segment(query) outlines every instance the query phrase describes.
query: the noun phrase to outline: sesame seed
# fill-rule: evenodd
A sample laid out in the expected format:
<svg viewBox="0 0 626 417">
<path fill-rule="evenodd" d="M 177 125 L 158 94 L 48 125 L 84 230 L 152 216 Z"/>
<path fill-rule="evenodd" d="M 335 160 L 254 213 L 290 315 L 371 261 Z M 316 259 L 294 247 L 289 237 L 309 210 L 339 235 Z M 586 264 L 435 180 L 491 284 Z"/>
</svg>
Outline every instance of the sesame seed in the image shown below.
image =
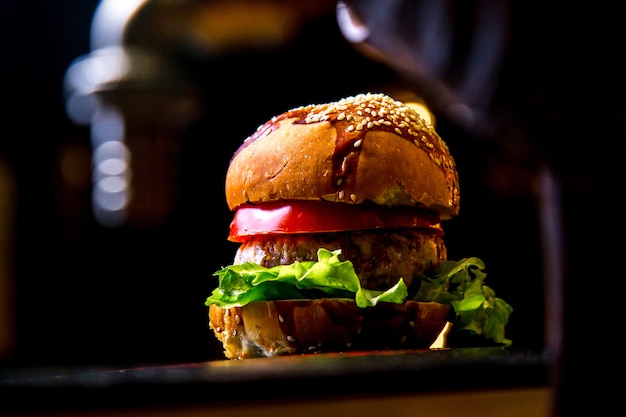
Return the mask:
<svg viewBox="0 0 626 417">
<path fill-rule="evenodd" d="M 353 129 L 355 129 L 353 125 L 349 125 L 346 129 L 347 132 L 351 132 L 355 130 Z"/>
<path fill-rule="evenodd" d="M 350 194 L 350 197 L 351 201 L 356 202 L 357 198 L 355 194 Z"/>
<path fill-rule="evenodd" d="M 344 198 L 344 191 L 342 190 L 341 189 L 338 193 L 338 199 L 343 200 Z"/>
<path fill-rule="evenodd" d="M 295 338 L 291 336 L 288 336 L 286 337 L 287 341 L 292 342 L 296 341 L 295 340 Z"/>
<path fill-rule="evenodd" d="M 239 324 L 241 323 L 241 319 L 240 315 L 236 314 L 235 317 L 235 321 L 238 325 Z"/>
<path fill-rule="evenodd" d="M 346 117 L 345 113 L 343 112 L 342 112 L 337 116 L 337 120 L 339 120 L 340 121 L 345 119 Z"/>
<path fill-rule="evenodd" d="M 400 343 L 403 344 L 406 342 L 407 337 L 404 334 L 401 338 Z"/>
<path fill-rule="evenodd" d="M 394 129 L 397 134 L 401 136 L 402 136 L 402 131 L 397 127 Z"/>
<path fill-rule="evenodd" d="M 358 139 L 358 140 L 354 142 L 353 146 L 356 148 L 360 147 L 362 143 L 362 139 Z"/>
<path fill-rule="evenodd" d="M 280 313 L 278 316 L 279 321 L 282 323 L 284 323 L 284 318 Z"/>
<path fill-rule="evenodd" d="M 232 337 L 237 336 L 237 329 L 233 329 L 232 332 L 232 336 L 234 336 Z"/>
<path fill-rule="evenodd" d="M 340 186 L 342 184 L 343 180 L 340 176 L 336 181 L 336 185 Z"/>
<path fill-rule="evenodd" d="M 410 327 L 414 327 L 415 326 L 415 322 L 413 321 L 409 321 L 409 325 Z"/>
</svg>

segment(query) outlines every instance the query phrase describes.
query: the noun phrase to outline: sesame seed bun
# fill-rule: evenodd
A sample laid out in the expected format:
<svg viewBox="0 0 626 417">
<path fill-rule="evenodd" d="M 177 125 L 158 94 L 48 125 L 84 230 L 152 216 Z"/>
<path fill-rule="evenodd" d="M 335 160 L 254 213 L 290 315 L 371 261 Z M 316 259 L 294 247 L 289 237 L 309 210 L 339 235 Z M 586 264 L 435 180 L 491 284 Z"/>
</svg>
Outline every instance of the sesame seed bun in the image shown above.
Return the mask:
<svg viewBox="0 0 626 417">
<path fill-rule="evenodd" d="M 450 306 L 432 302 L 406 302 L 402 304 L 383 303 L 367 309 L 357 307 L 351 299 L 319 299 L 315 300 L 295 300 L 256 302 L 241 307 L 223 308 L 211 305 L 209 311 L 209 322 L 217 337 L 223 343 L 225 356 L 230 359 L 240 359 L 311 353 L 342 352 L 372 350 L 429 348 L 445 326 Z"/>
<path fill-rule="evenodd" d="M 281 200 L 320 200 L 353 204 L 369 202 L 381 205 L 403 205 L 429 208 L 437 211 L 442 219 L 448 219 L 459 214 L 459 186 L 455 163 L 446 145 L 433 128 L 412 108 L 383 94 L 361 94 L 331 103 L 295 108 L 269 120 L 244 142 L 232 159 L 227 173 L 225 187 L 227 203 L 231 211 L 247 203 L 260 203 Z"/>
</svg>

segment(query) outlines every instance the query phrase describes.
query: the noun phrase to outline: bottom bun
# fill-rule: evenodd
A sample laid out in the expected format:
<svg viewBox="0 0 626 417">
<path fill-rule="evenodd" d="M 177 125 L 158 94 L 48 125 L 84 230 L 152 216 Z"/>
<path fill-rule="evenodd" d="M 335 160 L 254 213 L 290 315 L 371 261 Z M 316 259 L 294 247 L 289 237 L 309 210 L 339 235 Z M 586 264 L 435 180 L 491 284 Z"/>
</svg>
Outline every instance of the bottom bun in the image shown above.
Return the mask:
<svg viewBox="0 0 626 417">
<path fill-rule="evenodd" d="M 225 356 L 230 359 L 239 359 L 282 355 L 365 350 L 429 348 L 445 327 L 450 309 L 448 305 L 432 302 L 421 302 L 409 301 L 402 304 L 380 303 L 373 307 L 359 308 L 352 299 L 316 299 L 312 300 L 291 300 L 252 302 L 242 307 L 222 308 L 212 304 L 209 308 L 209 325 L 223 345 Z"/>
</svg>

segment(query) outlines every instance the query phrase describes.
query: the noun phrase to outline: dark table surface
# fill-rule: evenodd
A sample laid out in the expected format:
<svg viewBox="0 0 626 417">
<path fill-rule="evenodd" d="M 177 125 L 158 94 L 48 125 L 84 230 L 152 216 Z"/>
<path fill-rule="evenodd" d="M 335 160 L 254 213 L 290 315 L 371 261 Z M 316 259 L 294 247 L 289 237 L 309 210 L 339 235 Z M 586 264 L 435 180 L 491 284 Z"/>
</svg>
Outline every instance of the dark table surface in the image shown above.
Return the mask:
<svg viewBox="0 0 626 417">
<path fill-rule="evenodd" d="M 240 360 L 218 360 L 198 363 L 146 366 L 120 369 L 108 368 L 21 369 L 0 372 L 0 411 L 27 412 L 133 406 L 159 406 L 183 404 L 224 404 L 235 400 L 239 402 L 271 398 L 308 399 L 318 397 L 377 394 L 406 394 L 421 392 L 549 386 L 553 359 L 548 352 L 534 352 L 489 347 L 414 351 L 383 351 L 308 355 Z"/>
</svg>

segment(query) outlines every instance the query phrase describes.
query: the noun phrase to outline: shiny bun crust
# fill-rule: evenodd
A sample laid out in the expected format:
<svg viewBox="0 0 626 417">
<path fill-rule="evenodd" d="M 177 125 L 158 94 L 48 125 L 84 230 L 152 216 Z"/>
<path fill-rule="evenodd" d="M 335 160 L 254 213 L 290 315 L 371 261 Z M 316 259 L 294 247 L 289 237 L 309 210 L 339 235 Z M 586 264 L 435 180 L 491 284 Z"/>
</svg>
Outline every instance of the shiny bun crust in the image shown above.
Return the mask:
<svg viewBox="0 0 626 417">
<path fill-rule="evenodd" d="M 240 359 L 300 354 L 392 349 L 408 349 L 429 348 L 445 327 L 450 309 L 448 305 L 431 302 L 380 303 L 374 307 L 360 308 L 350 299 L 318 299 L 314 300 L 293 300 L 254 302 L 241 307 L 224 309 L 212 304 L 209 310 L 210 326 L 224 347 L 225 356 L 230 359 Z"/>
<path fill-rule="evenodd" d="M 231 210 L 248 203 L 260 203 L 281 200 L 322 200 L 355 204 L 370 202 L 381 205 L 403 205 L 432 208 L 438 212 L 443 220 L 458 215 L 460 197 L 456 166 L 447 146 L 432 127 L 412 108 L 383 94 L 368 93 L 346 98 L 332 103 L 299 107 L 276 116 L 258 128 L 256 132 L 245 141 L 233 156 L 227 173 L 225 187 L 227 203 Z"/>
</svg>

